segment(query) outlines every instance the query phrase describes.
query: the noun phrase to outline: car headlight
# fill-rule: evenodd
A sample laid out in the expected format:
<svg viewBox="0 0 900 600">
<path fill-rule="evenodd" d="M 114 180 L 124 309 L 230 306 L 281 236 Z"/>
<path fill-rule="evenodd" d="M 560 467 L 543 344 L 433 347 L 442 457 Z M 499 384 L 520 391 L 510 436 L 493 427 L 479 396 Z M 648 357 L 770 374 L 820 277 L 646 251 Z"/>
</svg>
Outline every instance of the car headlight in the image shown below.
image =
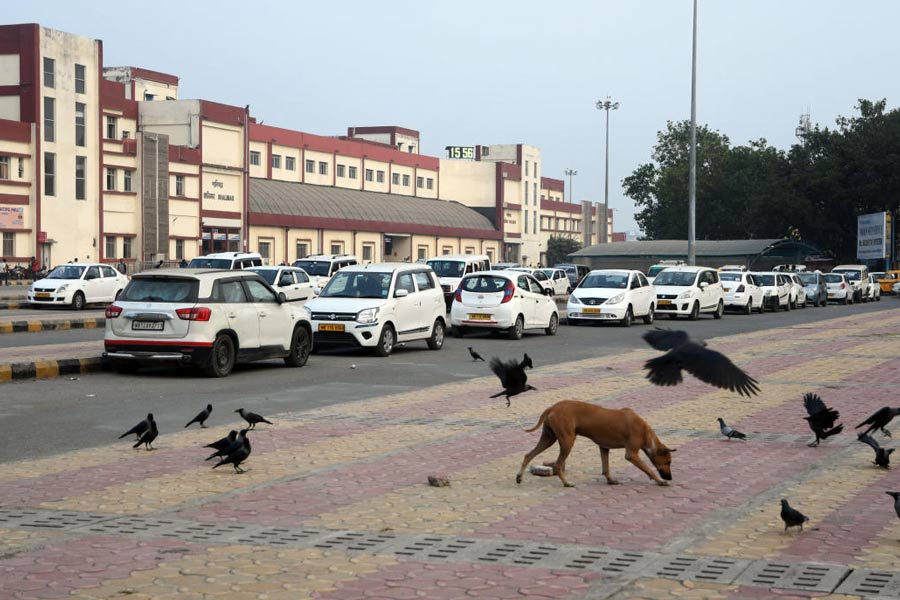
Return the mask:
<svg viewBox="0 0 900 600">
<path fill-rule="evenodd" d="M 623 300 L 626 294 L 622 293 L 621 293 L 607 300 L 605 303 L 606 304 L 612 305 L 617 304 Z"/>
<path fill-rule="evenodd" d="M 569 299 L 569 303 L 574 304 L 582 304 L 582 303 L 579 298 L 573 295 L 570 295 Z"/>
<path fill-rule="evenodd" d="M 676 298 L 680 300 L 690 298 L 692 294 L 692 290 L 687 290 L 683 292 Z"/>
<path fill-rule="evenodd" d="M 357 315 L 356 321 L 365 324 L 372 323 L 376 322 L 377 318 L 377 314 L 379 309 L 377 307 L 361 310 Z"/>
<path fill-rule="evenodd" d="M 68 284 L 63 284 L 59 286 L 56 291 L 59 292 L 63 292 L 67 290 L 68 286 Z"/>
</svg>

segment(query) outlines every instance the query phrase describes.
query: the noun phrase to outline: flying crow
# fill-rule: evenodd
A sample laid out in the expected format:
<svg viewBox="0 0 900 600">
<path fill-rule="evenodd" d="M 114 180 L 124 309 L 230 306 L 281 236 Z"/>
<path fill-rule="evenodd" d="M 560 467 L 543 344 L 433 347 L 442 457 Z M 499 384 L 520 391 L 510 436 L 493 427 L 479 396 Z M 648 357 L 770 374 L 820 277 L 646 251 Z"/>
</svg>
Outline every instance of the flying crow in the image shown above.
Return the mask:
<svg viewBox="0 0 900 600">
<path fill-rule="evenodd" d="M 835 427 L 835 423 L 840 416 L 839 410 L 828 408 L 819 396 L 811 393 L 806 393 L 803 399 L 805 408 L 809 416 L 803 418 L 808 421 L 810 428 L 816 436 L 815 441 L 807 445 L 813 447 L 819 445 L 820 441 L 827 438 L 842 432 L 843 428 L 842 424 Z"/>
<path fill-rule="evenodd" d="M 514 360 L 505 362 L 495 357 L 490 360 L 489 365 L 494 374 L 499 378 L 504 389 L 500 392 L 489 397 L 496 398 L 501 396 L 505 396 L 507 400 L 507 406 L 510 406 L 510 397 L 531 390 L 537 389 L 527 383 L 527 376 L 524 368 L 520 362 Z"/>
<path fill-rule="evenodd" d="M 150 424 L 154 419 L 152 412 L 148 414 L 145 420 L 143 420 L 126 432 L 119 436 L 119 440 L 129 435 L 134 434 L 136 435 L 136 439 L 140 439 L 141 435 L 149 429 Z"/>
<path fill-rule="evenodd" d="M 477 362 L 479 360 L 484 361 L 485 359 L 476 351 L 471 347 L 468 347 L 468 351 L 473 360 L 473 362 Z"/>
<path fill-rule="evenodd" d="M 786 499 L 781 499 L 781 511 L 780 515 L 785 525 L 784 531 L 787 532 L 788 528 L 791 527 L 799 526 L 801 533 L 803 529 L 803 523 L 809 521 L 809 518 L 797 510 L 791 507 Z"/>
<path fill-rule="evenodd" d="M 747 436 L 743 433 L 727 425 L 722 418 L 718 418 L 721 433 L 730 440 L 730 439 L 734 438 L 742 440 L 746 440 Z"/>
<path fill-rule="evenodd" d="M 855 427 L 858 428 L 868 424 L 869 426 L 864 433 L 867 434 L 880 429 L 884 436 L 891 437 L 890 432 L 885 427 L 890 423 L 892 419 L 900 414 L 900 407 L 894 408 L 886 406 L 880 409 L 870 416 L 863 422 Z"/>
<path fill-rule="evenodd" d="M 247 421 L 250 426 L 250 429 L 254 429 L 257 423 L 264 423 L 273 424 L 267 420 L 262 416 L 252 412 L 246 411 L 242 407 L 234 411 L 238 413 Z"/>
<path fill-rule="evenodd" d="M 201 428 L 205 428 L 205 422 L 211 413 L 212 411 L 212 405 L 208 404 L 204 410 L 197 415 L 189 422 L 185 425 L 185 429 L 195 422 L 200 424 Z"/>
<path fill-rule="evenodd" d="M 875 457 L 874 464 L 885 469 L 889 468 L 890 464 L 890 456 L 895 449 L 884 449 L 869 435 L 865 433 L 860 433 L 857 438 L 859 441 L 868 445 L 875 451 Z"/>
<path fill-rule="evenodd" d="M 152 443 L 158 436 L 158 429 L 155 420 L 153 420 L 152 415 L 148 415 L 149 419 L 149 428 L 144 432 L 133 446 L 135 449 L 144 444 L 147 451 L 153 450 Z"/>
</svg>

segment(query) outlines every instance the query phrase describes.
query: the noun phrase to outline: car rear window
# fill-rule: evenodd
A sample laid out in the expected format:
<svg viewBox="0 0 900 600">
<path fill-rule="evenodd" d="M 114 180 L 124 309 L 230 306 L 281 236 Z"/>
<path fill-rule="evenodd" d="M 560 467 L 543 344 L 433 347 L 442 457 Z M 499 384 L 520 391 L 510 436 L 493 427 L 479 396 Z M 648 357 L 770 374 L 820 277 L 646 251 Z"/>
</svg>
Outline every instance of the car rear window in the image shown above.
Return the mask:
<svg viewBox="0 0 900 600">
<path fill-rule="evenodd" d="M 774 275 L 768 275 L 762 274 L 764 275 L 755 275 L 755 277 L 759 283 L 759 285 L 766 286 L 775 286 L 775 279 Z"/>
<path fill-rule="evenodd" d="M 124 289 L 120 297 L 120 301 L 141 302 L 158 302 L 195 303 L 198 297 L 199 281 L 194 279 L 153 277 L 155 278 L 134 278 Z"/>
<path fill-rule="evenodd" d="M 722 281 L 741 281 L 742 277 L 741 273 L 736 273 L 722 272 L 719 276 Z"/>
<path fill-rule="evenodd" d="M 842 278 L 841 275 L 835 274 L 826 274 L 825 279 L 827 283 L 838 283 L 842 282 Z"/>
<path fill-rule="evenodd" d="M 799 274 L 798 276 L 803 284 L 816 284 L 817 281 L 815 273 L 809 273 L 807 274 Z"/>
<path fill-rule="evenodd" d="M 232 259 L 213 258 L 197 257 L 191 260 L 188 266 L 190 268 L 200 268 L 223 269 L 230 270 L 232 267 Z"/>
<path fill-rule="evenodd" d="M 846 276 L 848 280 L 853 281 L 859 281 L 861 277 L 861 271 L 857 270 L 833 270 L 833 273 L 837 273 L 842 274 Z"/>
<path fill-rule="evenodd" d="M 506 278 L 488 275 L 465 277 L 461 283 L 461 286 L 464 291 L 478 293 L 493 293 L 502 292 L 509 282 Z"/>
</svg>

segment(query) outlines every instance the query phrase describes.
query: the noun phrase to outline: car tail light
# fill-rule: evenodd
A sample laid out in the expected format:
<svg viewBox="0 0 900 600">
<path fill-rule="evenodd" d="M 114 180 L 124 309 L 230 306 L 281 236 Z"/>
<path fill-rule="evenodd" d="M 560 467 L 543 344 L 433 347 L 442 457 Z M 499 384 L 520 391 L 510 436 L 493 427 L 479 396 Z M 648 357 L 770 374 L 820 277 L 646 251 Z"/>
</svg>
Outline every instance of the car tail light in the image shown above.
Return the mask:
<svg viewBox="0 0 900 600">
<path fill-rule="evenodd" d="M 745 291 L 745 288 L 743 284 L 741 284 L 735 289 L 736 293 L 741 293 Z"/>
<path fill-rule="evenodd" d="M 108 307 L 105 312 L 105 317 L 108 319 L 114 319 L 120 316 L 123 308 L 113 304 Z"/>
<path fill-rule="evenodd" d="M 500 304 L 509 302 L 512 298 L 514 294 L 515 290 L 515 285 L 512 281 L 508 281 L 508 282 L 504 289 L 504 295 Z"/>
<path fill-rule="evenodd" d="M 454 297 L 456 302 L 462 302 L 462 291 L 461 287 L 458 287 L 455 292 L 455 296 Z"/>
<path fill-rule="evenodd" d="M 191 308 L 186 308 L 176 309 L 176 313 L 181 320 L 194 321 L 209 321 L 211 317 L 211 310 L 207 307 L 195 307 Z"/>
<path fill-rule="evenodd" d="M 845 289 L 846 287 L 847 286 L 843 283 L 841 283 L 840 288 L 841 289 Z"/>
</svg>

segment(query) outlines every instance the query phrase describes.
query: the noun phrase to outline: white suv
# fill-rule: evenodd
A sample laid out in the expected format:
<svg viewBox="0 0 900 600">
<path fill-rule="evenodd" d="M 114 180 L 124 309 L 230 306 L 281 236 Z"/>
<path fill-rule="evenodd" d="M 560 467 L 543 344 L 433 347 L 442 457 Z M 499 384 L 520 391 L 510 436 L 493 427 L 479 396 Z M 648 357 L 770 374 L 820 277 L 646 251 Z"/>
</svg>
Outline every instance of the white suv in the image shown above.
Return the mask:
<svg viewBox="0 0 900 600">
<path fill-rule="evenodd" d="M 331 255 L 312 255 L 295 261 L 292 265 L 305 271 L 313 284 L 316 293 L 325 287 L 329 280 L 336 272 L 343 268 L 358 264 L 358 262 L 355 256 L 346 254 L 333 254 Z"/>
<path fill-rule="evenodd" d="M 312 330 L 307 311 L 295 303 L 286 302 L 283 294 L 276 292 L 253 272 L 194 269 L 161 269 L 136 274 L 115 303 L 106 309 L 105 354 L 119 372 L 133 372 L 143 363 L 172 361 L 200 366 L 212 377 L 228 376 L 236 362 L 281 358 L 291 368 L 305 365 L 312 348 Z"/>
<path fill-rule="evenodd" d="M 848 264 L 846 265 L 839 265 L 833 268 L 831 272 L 845 275 L 853 291 L 853 302 L 867 302 L 867 292 L 869 271 L 866 266 L 857 264 Z"/>
<path fill-rule="evenodd" d="M 263 260 L 260 254 L 256 253 L 234 252 L 223 252 L 210 254 L 193 258 L 188 264 L 188 268 L 199 269 L 217 269 L 238 270 L 247 269 L 263 265 Z"/>
<path fill-rule="evenodd" d="M 430 267 L 422 264 L 398 263 L 372 263 L 345 267 L 333 275 L 318 297 L 305 304 L 311 314 L 315 343 L 322 346 L 352 346 L 372 348 L 378 356 L 389 356 L 397 343 L 419 340 L 425 340 L 431 350 L 438 350 L 443 346 L 446 329 L 445 314 L 446 307 L 439 281 Z"/>
<path fill-rule="evenodd" d="M 653 281 L 656 291 L 656 314 L 668 314 L 672 319 L 682 314 L 692 320 L 696 320 L 700 313 L 712 313 L 715 319 L 721 319 L 724 313 L 724 293 L 723 286 L 715 269 L 693 266 L 671 266 L 660 272 Z"/>
</svg>

